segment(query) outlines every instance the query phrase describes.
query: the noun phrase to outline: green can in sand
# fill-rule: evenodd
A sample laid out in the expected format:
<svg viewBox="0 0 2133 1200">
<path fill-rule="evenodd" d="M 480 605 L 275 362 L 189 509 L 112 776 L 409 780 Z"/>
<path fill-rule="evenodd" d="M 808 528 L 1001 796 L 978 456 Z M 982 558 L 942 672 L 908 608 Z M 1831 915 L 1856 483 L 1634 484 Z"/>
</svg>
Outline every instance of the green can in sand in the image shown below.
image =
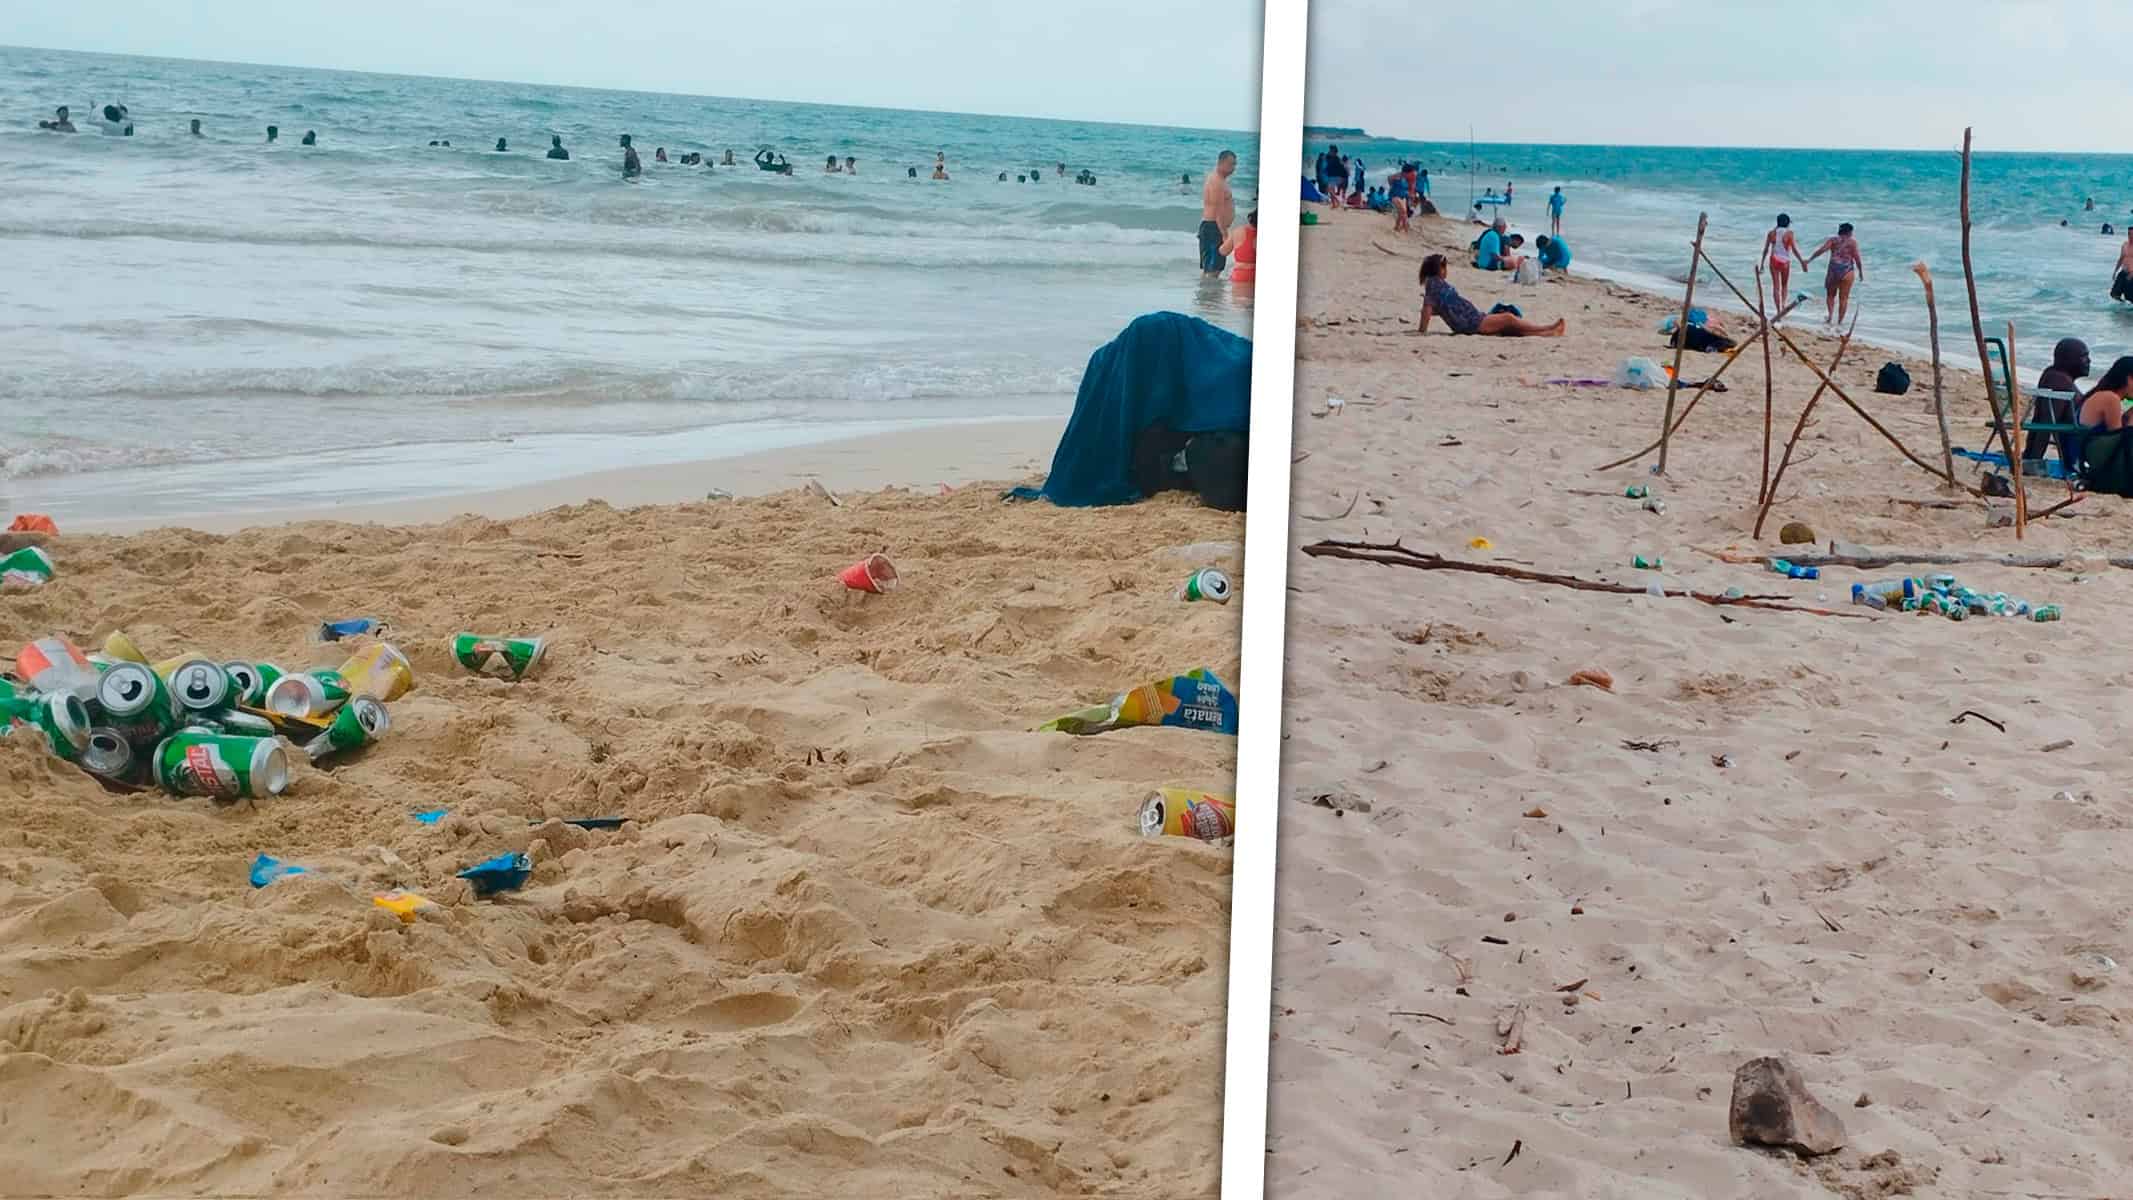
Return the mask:
<svg viewBox="0 0 2133 1200">
<path fill-rule="evenodd" d="M 91 717 L 80 698 L 68 693 L 33 694 L 19 693 L 0 701 L 0 729 L 15 726 L 33 728 L 43 736 L 52 753 L 67 761 L 77 761 L 88 740 Z"/>
<path fill-rule="evenodd" d="M 1211 601 L 1225 604 L 1230 600 L 1232 592 L 1231 581 L 1225 573 L 1215 568 L 1206 568 L 1194 573 L 1178 590 L 1177 599 L 1184 601 Z"/>
<path fill-rule="evenodd" d="M 339 709 L 325 731 L 303 746 L 309 759 L 315 763 L 335 753 L 355 750 L 372 743 L 390 729 L 390 717 L 385 705 L 368 696 L 357 695 Z"/>
<path fill-rule="evenodd" d="M 323 718 L 346 702 L 351 694 L 346 682 L 337 671 L 324 669 L 284 675 L 266 690 L 266 707 L 274 712 L 293 717 Z"/>
<path fill-rule="evenodd" d="M 286 789 L 291 774 L 286 751 L 278 739 L 235 736 L 186 729 L 163 740 L 156 748 L 150 761 L 155 782 L 174 795 L 208 797 L 225 802 L 240 798 L 277 795 Z"/>
<path fill-rule="evenodd" d="M 95 699 L 103 717 L 102 722 L 133 742 L 153 743 L 176 729 L 179 723 L 177 704 L 164 679 L 148 665 L 135 662 L 117 662 L 100 677 Z"/>
<path fill-rule="evenodd" d="M 545 654 L 545 639 L 538 637 L 513 637 L 460 633 L 453 640 L 453 656 L 464 668 L 477 673 L 494 675 L 516 681 L 524 678 L 538 666 Z"/>
<path fill-rule="evenodd" d="M 272 663 L 253 663 L 240 660 L 232 660 L 221 665 L 231 680 L 232 703 L 255 708 L 265 708 L 267 691 L 285 674 Z"/>
<path fill-rule="evenodd" d="M 184 661 L 170 671 L 167 678 L 169 688 L 180 709 L 189 714 L 210 714 L 228 707 L 235 698 L 231 677 L 223 666 L 205 658 L 195 658 Z"/>
<path fill-rule="evenodd" d="M 28 546 L 0 556 L 0 584 L 17 583 L 40 585 L 53 578 L 55 568 L 47 552 L 36 546 Z"/>
</svg>

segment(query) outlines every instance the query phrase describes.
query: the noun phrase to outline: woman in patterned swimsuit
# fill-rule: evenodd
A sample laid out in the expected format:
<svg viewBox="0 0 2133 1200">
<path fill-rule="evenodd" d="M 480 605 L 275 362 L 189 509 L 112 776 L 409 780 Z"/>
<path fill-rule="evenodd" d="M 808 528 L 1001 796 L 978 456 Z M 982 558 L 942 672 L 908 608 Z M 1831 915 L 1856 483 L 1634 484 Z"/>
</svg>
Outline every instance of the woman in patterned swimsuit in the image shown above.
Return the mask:
<svg viewBox="0 0 2133 1200">
<path fill-rule="evenodd" d="M 1432 254 L 1423 261 L 1419 277 L 1424 297 L 1417 334 L 1426 333 L 1433 314 L 1441 318 L 1454 334 L 1511 337 L 1536 337 L 1563 336 L 1567 327 L 1566 321 L 1560 319 L 1550 326 L 1528 322 L 1509 312 L 1482 313 L 1456 291 L 1448 281 L 1448 262 L 1442 254 Z"/>
</svg>

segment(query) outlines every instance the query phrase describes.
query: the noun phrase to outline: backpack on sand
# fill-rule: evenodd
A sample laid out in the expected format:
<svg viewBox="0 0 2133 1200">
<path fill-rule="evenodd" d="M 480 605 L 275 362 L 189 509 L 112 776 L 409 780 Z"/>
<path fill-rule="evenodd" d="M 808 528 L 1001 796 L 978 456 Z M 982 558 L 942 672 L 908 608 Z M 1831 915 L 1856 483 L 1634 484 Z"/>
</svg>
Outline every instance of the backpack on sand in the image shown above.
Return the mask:
<svg viewBox="0 0 2133 1200">
<path fill-rule="evenodd" d="M 1878 372 L 1874 389 L 1877 394 L 1905 395 L 1911 387 L 1911 378 L 1905 368 L 1896 362 L 1887 362 Z"/>
</svg>

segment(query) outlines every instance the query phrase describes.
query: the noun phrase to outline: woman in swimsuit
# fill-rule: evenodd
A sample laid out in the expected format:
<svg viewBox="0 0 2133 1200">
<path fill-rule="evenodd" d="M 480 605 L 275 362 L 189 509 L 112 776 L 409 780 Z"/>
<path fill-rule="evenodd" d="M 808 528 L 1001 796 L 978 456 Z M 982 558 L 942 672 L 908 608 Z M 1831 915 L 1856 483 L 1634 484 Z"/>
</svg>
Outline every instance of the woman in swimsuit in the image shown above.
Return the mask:
<svg viewBox="0 0 2133 1200">
<path fill-rule="evenodd" d="M 1257 212 L 1255 207 L 1247 216 L 1246 222 L 1230 234 L 1220 248 L 1219 253 L 1226 257 L 1234 256 L 1234 264 L 1230 271 L 1233 285 L 1253 286 L 1256 276 L 1256 254 Z"/>
<path fill-rule="evenodd" d="M 2096 387 L 2084 396 L 2077 412 L 2077 422 L 2085 432 L 2115 431 L 2128 426 L 2124 408 L 2129 394 L 2133 394 L 2133 356 L 2124 356 L 2117 359 L 2101 378 Z"/>
<path fill-rule="evenodd" d="M 1849 295 L 1855 282 L 1864 282 L 1863 261 L 1858 244 L 1853 236 L 1853 225 L 1848 222 L 1840 224 L 1836 235 L 1826 240 L 1807 260 L 1808 264 L 1826 252 L 1831 258 L 1825 278 L 1826 322 L 1840 325 L 1848 312 Z"/>
<path fill-rule="evenodd" d="M 1806 257 L 1798 246 L 1788 214 L 1780 213 L 1776 219 L 1776 225 L 1766 236 L 1764 252 L 1772 282 L 1772 295 L 1777 309 L 1782 312 L 1790 292 L 1789 276 L 1794 263 L 1803 261 Z"/>
<path fill-rule="evenodd" d="M 1509 312 L 1482 313 L 1455 290 L 1448 281 L 1448 262 L 1442 254 L 1433 254 L 1424 259 L 1418 278 L 1425 292 L 1417 334 L 1427 333 L 1431 315 L 1440 316 L 1453 334 L 1511 337 L 1544 337 L 1562 336 L 1568 327 L 1564 320 L 1545 326 L 1529 322 Z"/>
</svg>

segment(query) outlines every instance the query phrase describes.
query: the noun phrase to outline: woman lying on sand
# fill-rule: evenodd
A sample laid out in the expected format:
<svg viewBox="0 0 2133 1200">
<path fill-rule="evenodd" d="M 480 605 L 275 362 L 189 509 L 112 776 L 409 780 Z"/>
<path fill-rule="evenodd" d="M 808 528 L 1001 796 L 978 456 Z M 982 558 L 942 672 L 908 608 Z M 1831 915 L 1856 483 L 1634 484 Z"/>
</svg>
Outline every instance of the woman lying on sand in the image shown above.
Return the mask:
<svg viewBox="0 0 2133 1200">
<path fill-rule="evenodd" d="M 1568 327 L 1563 319 L 1546 326 L 1528 322 L 1511 312 L 1499 311 L 1483 314 L 1453 288 L 1448 279 L 1448 262 L 1442 254 L 1431 254 L 1423 262 L 1418 276 L 1425 295 L 1416 334 L 1426 333 L 1433 314 L 1440 317 L 1453 333 L 1509 337 L 1562 336 Z"/>
</svg>

